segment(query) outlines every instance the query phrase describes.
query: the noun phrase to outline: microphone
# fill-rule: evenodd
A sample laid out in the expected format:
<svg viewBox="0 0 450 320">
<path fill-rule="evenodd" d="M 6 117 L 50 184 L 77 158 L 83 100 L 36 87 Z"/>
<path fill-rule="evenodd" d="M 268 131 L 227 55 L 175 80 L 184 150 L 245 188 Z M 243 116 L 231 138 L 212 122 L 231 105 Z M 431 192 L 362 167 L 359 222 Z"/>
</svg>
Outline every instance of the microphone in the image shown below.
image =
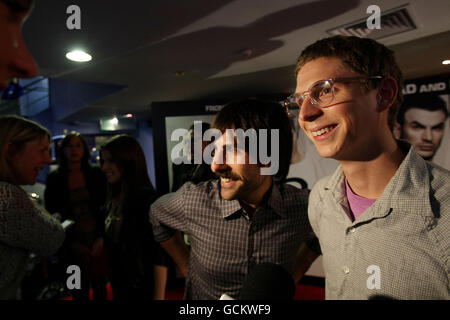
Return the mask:
<svg viewBox="0 0 450 320">
<path fill-rule="evenodd" d="M 257 265 L 250 271 L 247 278 L 243 284 L 238 300 L 293 300 L 296 287 L 295 282 L 291 275 L 281 266 L 273 263 L 266 262 Z"/>
</svg>

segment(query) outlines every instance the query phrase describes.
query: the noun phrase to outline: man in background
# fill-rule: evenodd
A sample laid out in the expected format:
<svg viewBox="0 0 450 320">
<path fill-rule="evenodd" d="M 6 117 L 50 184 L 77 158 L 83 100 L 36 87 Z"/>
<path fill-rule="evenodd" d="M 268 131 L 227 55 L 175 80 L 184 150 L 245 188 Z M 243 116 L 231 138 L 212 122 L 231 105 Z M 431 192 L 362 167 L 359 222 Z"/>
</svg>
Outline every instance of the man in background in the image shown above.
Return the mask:
<svg viewBox="0 0 450 320">
<path fill-rule="evenodd" d="M 445 122 L 448 116 L 448 111 L 444 100 L 440 96 L 429 94 L 421 94 L 417 95 L 410 95 L 406 96 L 403 104 L 399 111 L 397 119 L 397 123 L 394 131 L 396 136 L 402 139 L 408 140 L 415 148 L 417 153 L 426 160 L 432 161 L 435 154 L 441 143 L 444 134 Z"/>
</svg>

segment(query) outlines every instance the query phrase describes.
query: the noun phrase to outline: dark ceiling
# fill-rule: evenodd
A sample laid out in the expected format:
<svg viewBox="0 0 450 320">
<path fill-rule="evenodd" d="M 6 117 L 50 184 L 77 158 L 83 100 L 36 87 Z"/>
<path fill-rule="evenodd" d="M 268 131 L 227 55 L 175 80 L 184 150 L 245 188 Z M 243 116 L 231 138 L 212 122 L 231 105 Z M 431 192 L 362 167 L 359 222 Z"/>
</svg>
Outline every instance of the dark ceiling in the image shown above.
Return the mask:
<svg viewBox="0 0 450 320">
<path fill-rule="evenodd" d="M 155 101 L 202 100 L 210 98 L 230 98 L 238 96 L 290 92 L 295 86 L 293 66 L 298 55 L 305 46 L 328 35 L 326 31 L 332 28 L 368 17 L 366 9 L 374 1 L 358 0 L 321 0 L 317 1 L 287 0 L 280 1 L 240 0 L 231 1 L 219 0 L 153 0 L 149 1 L 135 0 L 122 1 L 114 0 L 38 0 L 33 12 L 23 28 L 24 37 L 40 68 L 42 76 L 81 81 L 125 85 L 126 89 L 97 101 L 68 117 L 65 121 L 93 121 L 99 118 L 132 112 L 147 118 L 150 114 L 150 104 Z M 406 6 L 417 26 L 416 30 L 379 40 L 394 49 L 404 74 L 408 78 L 450 73 L 450 68 L 442 65 L 440 61 L 450 58 L 450 0 L 435 0 L 431 1 L 413 0 Z M 77 4 L 81 10 L 81 30 L 69 30 L 66 26 L 67 6 Z M 68 61 L 64 53 L 75 47 L 85 48 L 94 58 L 91 62 L 80 64 Z M 400 1 L 381 1 L 377 3 L 383 12 L 407 3 Z"/>
</svg>

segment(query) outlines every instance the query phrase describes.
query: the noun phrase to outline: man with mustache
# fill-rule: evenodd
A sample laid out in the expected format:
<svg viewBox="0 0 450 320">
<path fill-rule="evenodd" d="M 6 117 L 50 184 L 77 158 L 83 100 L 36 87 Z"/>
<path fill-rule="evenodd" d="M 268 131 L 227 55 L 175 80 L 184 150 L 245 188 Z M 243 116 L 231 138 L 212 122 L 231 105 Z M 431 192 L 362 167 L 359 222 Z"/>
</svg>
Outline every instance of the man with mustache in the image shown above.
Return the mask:
<svg viewBox="0 0 450 320">
<path fill-rule="evenodd" d="M 450 209 L 450 172 L 423 160 L 408 142 L 395 140 L 392 133 L 397 111 L 402 102 L 402 74 L 396 62 L 392 51 L 374 40 L 355 37 L 336 36 L 317 41 L 303 50 L 296 65 L 297 86 L 295 92 L 286 102 L 287 106 L 300 108 L 298 122 L 322 157 L 336 159 L 340 164 L 334 174 L 318 181 L 311 191 L 308 212 L 312 227 L 320 242 L 326 281 L 326 299 L 449 299 Z"/>
<path fill-rule="evenodd" d="M 281 265 L 298 281 L 318 255 L 313 250 L 316 239 L 312 231 L 306 215 L 308 192 L 283 183 L 288 173 L 292 150 L 292 133 L 287 115 L 279 103 L 250 99 L 228 103 L 216 116 L 211 127 L 223 134 L 214 141 L 215 153 L 210 167 L 221 179 L 195 184 L 188 182 L 175 192 L 163 196 L 152 205 L 150 215 L 155 237 L 172 257 L 186 278 L 185 299 L 218 299 L 224 293 L 234 298 L 238 297 L 243 283 L 253 267 L 261 263 L 269 262 Z M 272 164 L 262 164 L 259 153 L 251 152 L 250 143 L 246 143 L 244 148 L 239 148 L 239 138 L 231 136 L 231 129 L 254 129 L 257 133 L 261 130 L 279 130 L 279 139 L 267 143 L 277 143 L 279 148 L 279 156 L 278 171 L 273 175 L 265 175 L 260 172 Z M 174 230 L 180 230 L 189 236 L 190 252 L 179 236 Z"/>
<path fill-rule="evenodd" d="M 399 111 L 397 119 L 396 134 L 402 139 L 408 140 L 415 148 L 417 153 L 426 160 L 432 161 L 435 154 L 440 145 L 444 135 L 445 123 L 448 116 L 448 111 L 444 100 L 440 97 L 434 94 L 422 94 L 418 95 L 407 95 L 403 104 Z"/>
</svg>

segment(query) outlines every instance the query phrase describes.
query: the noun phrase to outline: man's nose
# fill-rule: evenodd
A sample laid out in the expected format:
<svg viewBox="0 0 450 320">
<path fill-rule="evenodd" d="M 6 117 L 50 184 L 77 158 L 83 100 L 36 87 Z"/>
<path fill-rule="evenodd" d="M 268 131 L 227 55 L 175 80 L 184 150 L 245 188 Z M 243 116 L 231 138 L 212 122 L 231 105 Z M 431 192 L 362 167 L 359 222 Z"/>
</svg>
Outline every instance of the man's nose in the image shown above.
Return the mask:
<svg viewBox="0 0 450 320">
<path fill-rule="evenodd" d="M 427 128 L 423 131 L 422 135 L 422 139 L 426 141 L 430 141 L 431 143 L 432 139 L 432 132 L 431 128 Z"/>
<path fill-rule="evenodd" d="M 321 109 L 313 105 L 309 95 L 308 95 L 303 101 L 302 105 L 300 107 L 299 118 L 301 121 L 308 122 L 313 121 L 320 116 L 323 112 Z"/>
<path fill-rule="evenodd" d="M 224 159 L 224 155 L 223 152 L 219 151 L 217 152 L 215 152 L 211 165 L 211 170 L 215 173 L 220 173 L 229 170 L 229 166 L 225 163 Z"/>
<path fill-rule="evenodd" d="M 27 48 L 25 44 L 21 35 L 19 35 L 14 45 L 16 49 L 12 58 L 10 65 L 11 69 L 12 69 L 13 77 L 22 78 L 30 78 L 34 77 L 38 75 L 38 68 L 31 54 Z"/>
</svg>

